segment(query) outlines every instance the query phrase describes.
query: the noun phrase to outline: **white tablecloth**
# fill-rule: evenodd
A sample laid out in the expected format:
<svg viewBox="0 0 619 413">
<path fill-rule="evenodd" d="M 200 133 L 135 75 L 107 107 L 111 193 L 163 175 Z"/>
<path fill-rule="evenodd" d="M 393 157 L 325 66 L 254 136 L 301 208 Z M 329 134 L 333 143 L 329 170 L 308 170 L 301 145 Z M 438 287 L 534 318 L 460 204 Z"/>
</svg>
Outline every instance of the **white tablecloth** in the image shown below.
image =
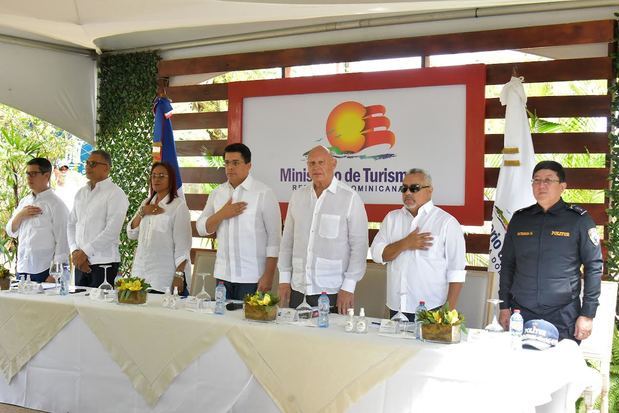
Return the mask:
<svg viewBox="0 0 619 413">
<path fill-rule="evenodd" d="M 10 384 L 0 379 L 0 402 L 13 404 L 54 412 L 275 412 L 279 410 L 236 353 L 233 346 L 225 337 L 178 375 L 154 408 L 149 407 L 79 315 L 74 319 L 32 359 L 13 379 Z M 411 343 L 422 347 L 421 351 L 404 364 L 394 375 L 375 386 L 350 408 L 348 412 L 531 412 L 535 411 L 558 412 L 568 411 L 584 386 L 586 367 L 578 347 L 571 341 L 561 342 L 557 348 L 543 352 L 528 350 L 512 352 L 504 339 L 495 338 L 456 345 L 442 345 L 426 343 Z M 301 357 L 292 351 L 281 357 Z M 308 377 L 307 380 L 320 380 L 320 377 Z M 325 366 L 325 374 L 329 374 L 330 366 Z M 273 334 L 277 333 L 275 324 Z"/>
</svg>

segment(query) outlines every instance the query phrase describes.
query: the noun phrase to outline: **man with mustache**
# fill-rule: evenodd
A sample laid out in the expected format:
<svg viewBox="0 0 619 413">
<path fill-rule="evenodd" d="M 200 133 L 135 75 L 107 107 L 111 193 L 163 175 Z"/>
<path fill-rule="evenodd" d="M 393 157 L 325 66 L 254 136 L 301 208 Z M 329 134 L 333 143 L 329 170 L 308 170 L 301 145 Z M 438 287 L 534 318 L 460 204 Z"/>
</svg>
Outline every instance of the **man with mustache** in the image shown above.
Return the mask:
<svg viewBox="0 0 619 413">
<path fill-rule="evenodd" d="M 465 243 L 463 233 L 459 223 L 454 217 L 434 205 L 431 198 L 433 190 L 431 175 L 421 169 L 411 169 L 405 177 L 400 189 L 404 206 L 400 209 L 389 212 L 383 221 L 380 229 L 371 246 L 372 259 L 378 264 L 387 264 L 387 304 L 393 317 L 399 309 L 410 321 L 414 321 L 414 312 L 420 301 L 424 301 L 429 309 L 440 307 L 447 303 L 451 309 L 455 308 L 465 277 Z"/>
</svg>

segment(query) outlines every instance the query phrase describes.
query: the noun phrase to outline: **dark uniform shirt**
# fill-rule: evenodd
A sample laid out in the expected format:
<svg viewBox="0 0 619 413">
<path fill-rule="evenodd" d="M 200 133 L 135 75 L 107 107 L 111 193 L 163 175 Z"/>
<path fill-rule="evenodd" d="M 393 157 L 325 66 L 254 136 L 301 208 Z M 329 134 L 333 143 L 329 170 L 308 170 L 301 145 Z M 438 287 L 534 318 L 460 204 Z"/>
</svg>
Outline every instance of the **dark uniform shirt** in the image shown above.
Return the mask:
<svg viewBox="0 0 619 413">
<path fill-rule="evenodd" d="M 593 318 L 598 308 L 603 264 L 599 238 L 593 220 L 582 207 L 568 205 L 561 199 L 546 212 L 537 204 L 516 212 L 509 223 L 502 252 L 499 295 L 502 309 L 510 308 L 515 303 L 538 314 L 544 315 L 559 311 L 580 296 L 581 288 L 581 265 L 584 266 L 584 288 L 582 305 L 579 315 Z"/>
</svg>

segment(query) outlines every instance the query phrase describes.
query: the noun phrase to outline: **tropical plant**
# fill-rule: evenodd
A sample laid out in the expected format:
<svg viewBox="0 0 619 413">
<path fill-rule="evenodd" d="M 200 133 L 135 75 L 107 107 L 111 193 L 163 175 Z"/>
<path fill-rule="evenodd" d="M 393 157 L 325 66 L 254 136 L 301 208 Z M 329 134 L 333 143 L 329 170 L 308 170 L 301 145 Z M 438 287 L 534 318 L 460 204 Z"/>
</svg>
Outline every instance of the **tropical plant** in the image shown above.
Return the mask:
<svg viewBox="0 0 619 413">
<path fill-rule="evenodd" d="M 35 157 L 46 157 L 53 163 L 65 156 L 75 143 L 67 133 L 44 121 L 4 105 L 0 105 L 0 221 L 1 225 L 0 232 L 0 266 L 16 264 L 16 255 L 18 240 L 9 237 L 3 228 L 21 199 L 28 193 L 25 175 L 27 161 Z"/>
</svg>

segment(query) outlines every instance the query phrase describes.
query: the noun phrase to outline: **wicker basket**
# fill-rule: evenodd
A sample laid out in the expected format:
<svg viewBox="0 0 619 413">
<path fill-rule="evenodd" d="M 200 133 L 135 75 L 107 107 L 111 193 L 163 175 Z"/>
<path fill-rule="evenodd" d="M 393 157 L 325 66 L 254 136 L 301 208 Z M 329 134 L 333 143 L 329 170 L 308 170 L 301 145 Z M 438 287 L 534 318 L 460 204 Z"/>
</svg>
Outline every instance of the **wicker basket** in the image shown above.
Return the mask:
<svg viewBox="0 0 619 413">
<path fill-rule="evenodd" d="M 118 302 L 125 304 L 145 304 L 147 299 L 147 291 L 132 291 L 127 295 L 125 295 L 125 291 L 118 291 Z"/>
<path fill-rule="evenodd" d="M 262 321 L 272 321 L 276 319 L 278 310 L 278 306 L 255 306 L 245 303 L 244 310 L 246 319 Z"/>
<path fill-rule="evenodd" d="M 445 343 L 459 343 L 461 339 L 461 325 L 431 324 L 422 324 L 421 328 L 422 332 L 422 336 L 423 340 Z"/>
</svg>

